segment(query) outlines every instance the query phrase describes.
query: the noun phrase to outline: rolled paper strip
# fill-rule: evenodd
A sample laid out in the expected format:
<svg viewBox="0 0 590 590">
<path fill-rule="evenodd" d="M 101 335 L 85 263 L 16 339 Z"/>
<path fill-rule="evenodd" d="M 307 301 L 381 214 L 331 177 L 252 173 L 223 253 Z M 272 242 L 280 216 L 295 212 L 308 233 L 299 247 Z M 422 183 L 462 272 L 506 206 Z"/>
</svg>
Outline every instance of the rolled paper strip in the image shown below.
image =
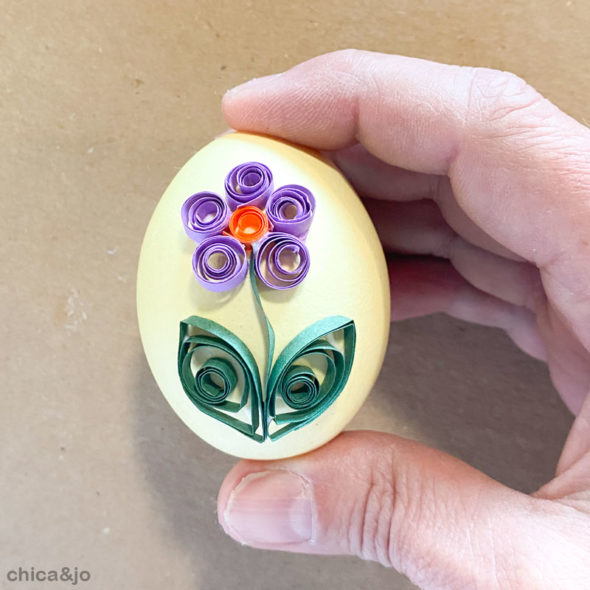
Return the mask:
<svg viewBox="0 0 590 590">
<path fill-rule="evenodd" d="M 240 339 L 227 329 L 211 320 L 196 316 L 192 316 L 180 322 L 180 333 L 178 355 L 178 373 L 183 388 L 187 396 L 199 410 L 237 430 L 258 442 L 263 440 L 263 433 L 257 433 L 260 422 L 261 396 L 261 383 L 257 364 L 250 351 Z M 239 412 L 245 407 L 250 409 L 249 416 Z"/>
<path fill-rule="evenodd" d="M 238 240 L 230 236 L 215 236 L 206 239 L 197 246 L 193 255 L 193 269 L 197 279 L 201 285 L 210 290 L 218 292 L 226 291 L 235 287 L 245 278 L 248 270 L 248 265 L 245 248 Z"/>
<path fill-rule="evenodd" d="M 275 289 L 286 289 L 294 287 L 302 282 L 309 270 L 310 263 L 308 250 L 303 242 L 295 236 L 281 232 L 271 232 L 258 244 L 254 245 L 255 266 L 256 274 L 264 284 Z"/>
<path fill-rule="evenodd" d="M 356 328 L 353 320 L 342 316 L 331 316 L 314 323 L 299 334 L 288 344 L 278 357 L 272 369 L 268 382 L 265 402 L 263 408 L 263 423 L 268 436 L 272 441 L 313 421 L 333 403 L 347 383 L 353 362 L 356 343 Z M 287 411 L 279 410 L 276 403 L 278 398 L 282 400 Z M 323 364 L 324 368 L 318 377 L 313 368 Z M 269 430 L 273 421 L 276 427 L 274 431 Z"/>
<path fill-rule="evenodd" d="M 286 232 L 303 238 L 309 231 L 315 210 L 315 199 L 312 193 L 305 187 L 293 184 L 291 185 L 286 185 L 275 190 L 270 197 L 266 207 L 266 212 L 274 231 Z"/>
<path fill-rule="evenodd" d="M 223 198 L 215 193 L 207 192 L 199 192 L 189 197 L 183 204 L 181 208 L 181 216 L 185 231 L 188 236 L 195 241 L 200 242 L 209 237 L 219 234 L 227 225 L 230 214 L 227 204 Z"/>
<path fill-rule="evenodd" d="M 273 190 L 273 179 L 272 174 L 269 168 L 263 164 L 256 162 L 247 162 L 232 169 L 225 180 L 225 188 L 230 209 L 234 210 L 238 207 L 245 205 L 252 205 L 264 210 L 266 202 Z"/>
<path fill-rule="evenodd" d="M 265 213 L 260 209 L 254 206 L 244 206 L 235 210 L 231 216 L 229 222 L 229 230 L 234 237 L 244 244 L 250 244 L 261 239 L 269 231 L 269 222 Z"/>
<path fill-rule="evenodd" d="M 195 384 L 193 395 L 200 403 L 207 403 L 213 405 L 219 405 L 223 403 L 233 391 L 237 383 L 237 376 L 230 362 L 223 358 L 213 357 L 206 361 L 196 373 L 194 378 Z"/>
</svg>

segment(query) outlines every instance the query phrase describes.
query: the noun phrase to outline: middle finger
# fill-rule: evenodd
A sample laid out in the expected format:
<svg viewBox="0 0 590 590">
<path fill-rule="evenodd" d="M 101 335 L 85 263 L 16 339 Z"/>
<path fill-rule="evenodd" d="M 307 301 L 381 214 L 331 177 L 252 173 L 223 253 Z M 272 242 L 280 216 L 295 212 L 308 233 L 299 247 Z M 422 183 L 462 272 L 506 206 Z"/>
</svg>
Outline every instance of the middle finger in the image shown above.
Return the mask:
<svg viewBox="0 0 590 590">
<path fill-rule="evenodd" d="M 512 304 L 526 307 L 536 312 L 540 304 L 546 302 L 538 269 L 530 263 L 510 260 L 474 245 L 459 236 L 446 222 L 436 204 L 432 201 L 426 199 L 409 202 L 390 202 L 373 199 L 364 199 L 365 206 L 374 223 L 386 251 L 405 254 L 428 255 L 448 259 L 456 270 L 472 285 L 478 289 Z"/>
</svg>

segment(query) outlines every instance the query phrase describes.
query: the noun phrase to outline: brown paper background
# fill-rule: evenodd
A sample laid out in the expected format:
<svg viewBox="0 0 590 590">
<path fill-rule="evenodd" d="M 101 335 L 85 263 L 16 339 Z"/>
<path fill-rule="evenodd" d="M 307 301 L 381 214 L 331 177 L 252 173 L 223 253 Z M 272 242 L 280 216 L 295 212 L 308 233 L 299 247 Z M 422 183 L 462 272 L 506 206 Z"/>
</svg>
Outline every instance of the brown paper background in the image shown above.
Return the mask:
<svg viewBox="0 0 590 590">
<path fill-rule="evenodd" d="M 0 587 L 28 587 L 6 582 L 6 571 L 21 566 L 44 568 L 77 567 L 89 570 L 93 579 L 83 588 L 174 589 L 411 588 L 406 579 L 390 570 L 352 558 L 311 557 L 258 551 L 239 546 L 223 534 L 214 515 L 217 489 L 234 460 L 205 445 L 180 422 L 158 392 L 143 357 L 135 319 L 135 270 L 143 232 L 163 189 L 191 154 L 225 128 L 218 105 L 224 90 L 249 78 L 279 71 L 318 53 L 351 46 L 459 63 L 509 69 L 523 76 L 571 115 L 588 122 L 590 8 L 584 1 L 381 1 L 174 1 L 4 0 L 0 4 L 0 63 L 1 301 L 0 491 Z M 504 334 L 436 316 L 394 325 L 381 380 L 351 426 L 379 429 L 417 438 L 462 458 L 505 483 L 530 492 L 550 477 L 572 420 L 550 384 L 545 367 L 519 353 Z"/>
</svg>

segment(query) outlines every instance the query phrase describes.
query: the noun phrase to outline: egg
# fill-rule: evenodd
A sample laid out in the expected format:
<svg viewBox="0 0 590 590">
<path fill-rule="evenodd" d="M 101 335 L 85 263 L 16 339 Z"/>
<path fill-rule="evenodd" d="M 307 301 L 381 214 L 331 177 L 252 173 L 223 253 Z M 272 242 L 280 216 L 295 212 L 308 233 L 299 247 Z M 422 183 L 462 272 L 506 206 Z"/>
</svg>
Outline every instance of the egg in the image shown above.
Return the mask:
<svg viewBox="0 0 590 590">
<path fill-rule="evenodd" d="M 388 339 L 390 306 L 388 274 L 384 254 L 372 222 L 357 195 L 342 174 L 319 154 L 274 138 L 234 131 L 216 139 L 197 152 L 177 174 L 158 203 L 147 228 L 140 255 L 137 282 L 137 310 L 141 338 L 147 360 L 157 384 L 174 411 L 194 433 L 219 450 L 238 457 L 256 459 L 277 459 L 301 454 L 323 445 L 343 430 L 362 405 L 378 376 Z M 292 287 L 277 290 L 260 279 L 265 270 L 247 261 L 262 250 L 262 241 L 244 246 L 246 257 L 238 283 L 212 291 L 204 280 L 198 280 L 193 267 L 196 248 L 207 249 L 186 233 L 180 212 L 188 197 L 204 191 L 220 198 L 223 208 L 228 199 L 225 182 L 231 169 L 246 162 L 260 162 L 271 172 L 274 189 L 293 184 L 310 192 L 315 202 L 313 216 L 301 238 L 308 252 L 306 274 Z M 189 393 L 195 379 L 210 391 L 232 390 L 223 404 L 218 398 L 206 407 Z M 217 338 L 217 348 L 203 345 L 196 353 L 189 337 L 197 332 L 207 342 Z M 224 369 L 209 361 L 211 372 L 199 374 L 199 369 L 210 358 L 225 360 Z M 328 392 L 321 407 L 308 399 L 315 391 Z M 274 331 L 274 346 L 270 347 L 265 315 Z M 261 234 L 273 228 L 260 221 Z M 282 397 L 275 392 L 281 385 L 287 393 Z M 295 265 L 305 263 L 298 254 Z M 240 207 L 235 210 L 247 217 Z"/>
</svg>

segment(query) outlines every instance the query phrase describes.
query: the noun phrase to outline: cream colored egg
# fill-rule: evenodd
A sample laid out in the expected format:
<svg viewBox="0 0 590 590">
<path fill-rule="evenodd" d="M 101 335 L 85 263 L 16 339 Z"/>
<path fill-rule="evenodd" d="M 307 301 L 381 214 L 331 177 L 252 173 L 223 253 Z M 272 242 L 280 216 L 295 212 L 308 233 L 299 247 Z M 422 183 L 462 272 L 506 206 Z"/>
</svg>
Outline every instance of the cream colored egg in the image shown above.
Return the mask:
<svg viewBox="0 0 590 590">
<path fill-rule="evenodd" d="M 341 432 L 363 403 L 375 382 L 382 363 L 389 332 L 389 283 L 384 255 L 373 225 L 359 199 L 340 172 L 316 154 L 276 139 L 244 133 L 230 133 L 216 139 L 193 156 L 174 178 L 156 208 L 146 232 L 140 256 L 137 285 L 137 306 L 140 332 L 146 356 L 157 383 L 171 406 L 188 427 L 208 443 L 229 454 L 244 458 L 273 459 L 297 455 L 321 446 Z M 277 439 L 258 442 L 201 411 L 185 393 L 178 374 L 179 323 L 189 316 L 200 316 L 217 322 L 235 334 L 250 350 L 258 365 L 264 386 L 267 350 L 266 334 L 248 276 L 238 287 L 224 293 L 211 292 L 197 282 L 191 267 L 195 243 L 185 235 L 180 215 L 181 206 L 187 197 L 199 191 L 211 191 L 224 196 L 224 178 L 235 165 L 250 161 L 262 162 L 272 170 L 275 188 L 288 184 L 300 184 L 311 190 L 316 200 L 316 212 L 306 242 L 310 255 L 310 271 L 301 285 L 280 292 L 260 285 L 262 304 L 276 334 L 275 358 L 294 337 L 317 320 L 336 315 L 353 319 L 356 330 L 356 349 L 348 381 L 334 402 L 313 421 Z"/>
</svg>

